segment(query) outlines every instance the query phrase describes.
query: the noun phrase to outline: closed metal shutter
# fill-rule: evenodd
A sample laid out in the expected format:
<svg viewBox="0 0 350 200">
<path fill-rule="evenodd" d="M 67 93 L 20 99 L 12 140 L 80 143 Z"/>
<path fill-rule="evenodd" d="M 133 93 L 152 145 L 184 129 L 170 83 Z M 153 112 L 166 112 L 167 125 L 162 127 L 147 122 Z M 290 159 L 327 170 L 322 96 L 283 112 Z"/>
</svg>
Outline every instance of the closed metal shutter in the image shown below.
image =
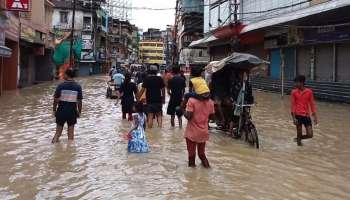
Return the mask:
<svg viewBox="0 0 350 200">
<path fill-rule="evenodd" d="M 320 81 L 332 81 L 333 67 L 333 45 L 331 44 L 323 44 L 321 45 L 317 45 L 315 48 L 315 80 Z"/>
<path fill-rule="evenodd" d="M 338 63 L 337 70 L 337 80 L 340 82 L 350 82 L 350 44 L 339 44 L 337 47 L 337 65 Z"/>
<path fill-rule="evenodd" d="M 285 50 L 284 48 L 285 62 L 285 79 L 288 80 L 293 80 L 295 76 L 295 69 L 296 65 L 295 60 L 295 48 L 286 48 Z"/>
<path fill-rule="evenodd" d="M 273 79 L 280 79 L 280 78 L 281 69 L 280 71 L 281 66 L 281 58 L 280 49 L 275 49 L 270 52 L 270 59 L 271 57 L 270 63 L 270 77 Z"/>
<path fill-rule="evenodd" d="M 297 74 L 300 75 L 304 75 L 308 78 L 310 78 L 310 74 L 311 58 L 310 53 L 311 55 L 311 47 L 309 46 L 301 46 L 303 47 L 298 47 L 297 52 Z"/>
</svg>

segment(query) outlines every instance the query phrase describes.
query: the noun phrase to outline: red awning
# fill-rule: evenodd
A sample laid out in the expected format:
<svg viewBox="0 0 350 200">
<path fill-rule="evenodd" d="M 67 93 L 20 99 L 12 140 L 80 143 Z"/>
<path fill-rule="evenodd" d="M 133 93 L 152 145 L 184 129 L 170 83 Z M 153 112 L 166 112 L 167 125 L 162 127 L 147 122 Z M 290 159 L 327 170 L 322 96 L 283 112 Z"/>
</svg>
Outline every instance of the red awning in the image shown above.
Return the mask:
<svg viewBox="0 0 350 200">
<path fill-rule="evenodd" d="M 242 30 L 245 26 L 244 24 L 238 23 L 237 25 L 233 24 L 225 25 L 227 26 L 220 27 L 215 30 L 213 34 L 214 36 L 220 39 L 227 39 L 235 36 L 239 36 Z"/>
</svg>

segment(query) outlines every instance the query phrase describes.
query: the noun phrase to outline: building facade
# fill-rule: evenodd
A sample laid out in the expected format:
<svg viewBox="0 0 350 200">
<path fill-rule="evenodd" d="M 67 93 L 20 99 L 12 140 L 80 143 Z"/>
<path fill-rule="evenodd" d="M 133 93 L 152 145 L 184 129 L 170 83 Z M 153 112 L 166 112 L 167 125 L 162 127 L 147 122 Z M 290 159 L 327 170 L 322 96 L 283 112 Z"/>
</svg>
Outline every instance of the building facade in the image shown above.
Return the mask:
<svg viewBox="0 0 350 200">
<path fill-rule="evenodd" d="M 0 12 L 0 97 L 2 94 L 4 89 L 10 89 L 8 83 L 8 77 L 10 77 L 15 80 L 17 80 L 17 77 L 11 76 L 11 70 L 8 68 L 14 68 L 12 67 L 14 66 L 8 65 L 11 59 L 15 59 L 14 58 L 12 54 L 12 49 L 7 46 L 6 45 L 8 39 L 6 39 L 6 30 L 7 30 L 9 26 L 7 23 L 8 17 L 6 13 L 4 12 Z M 16 72 L 12 74 L 16 75 Z M 17 68 L 17 66 L 14 67 Z"/>
<path fill-rule="evenodd" d="M 156 64 L 161 65 L 165 64 L 165 62 L 164 57 L 165 59 L 164 52 L 164 45 L 163 41 L 155 41 L 149 40 L 151 41 L 144 40 L 140 42 L 140 53 L 139 51 L 140 58 L 139 62 L 143 64 Z"/>
<path fill-rule="evenodd" d="M 74 26 L 74 37 L 77 39 L 82 41 L 82 49 L 80 58 L 76 58 L 77 62 L 76 68 L 78 69 L 80 77 L 103 72 L 101 71 L 108 66 L 108 61 L 106 57 L 106 49 L 108 25 L 108 16 L 106 11 L 102 7 L 106 1 L 100 1 L 78 0 L 76 6 Z M 72 27 L 73 9 L 72 1 L 63 1 L 53 0 L 54 5 L 55 3 L 52 21 L 52 27 L 55 37 L 59 38 L 67 32 L 70 32 Z"/>
<path fill-rule="evenodd" d="M 2 51 L 11 49 L 9 50 L 12 51 L 5 56 L 1 56 L 0 73 L 0 91 L 7 90 L 13 90 L 19 87 L 23 87 L 38 83 L 45 81 L 52 80 L 52 67 L 53 65 L 50 58 L 52 55 L 49 45 L 49 38 L 50 34 L 49 25 L 50 21 L 49 20 L 52 13 L 52 9 L 53 5 L 51 1 L 47 0 L 38 0 L 36 1 L 30 1 L 30 10 L 23 12 L 11 11 L 7 10 L 5 2 L 1 0 L 0 5 L 1 10 L 0 13 L 1 22 L 0 29 L 0 46 L 8 47 L 9 49 L 1 47 Z"/>
<path fill-rule="evenodd" d="M 175 22 L 176 29 L 175 33 L 176 37 L 176 49 L 178 57 L 174 62 L 180 65 L 188 67 L 198 65 L 202 66 L 207 64 L 209 60 L 207 49 L 202 47 L 194 47 L 190 48 L 189 46 L 192 42 L 197 40 L 203 37 L 203 30 L 204 8 L 204 0 L 179 0 L 177 3 L 177 10 Z"/>
<path fill-rule="evenodd" d="M 280 0 L 251 0 L 221 1 L 209 0 L 204 3 L 209 5 L 204 12 L 204 38 L 193 42 L 189 46 L 196 47 L 200 46 L 208 48 L 211 60 L 219 60 L 236 51 L 250 53 L 270 61 L 270 65 L 258 73 L 267 79 L 272 80 L 291 81 L 296 75 L 301 74 L 318 87 L 322 84 L 328 84 L 330 88 L 339 84 L 350 82 L 350 70 L 348 66 L 350 54 L 350 32 L 349 19 L 347 14 L 350 10 L 350 2 L 345 0 L 314 0 L 308 1 L 298 0 L 294 1 Z M 344 97 L 345 93 L 337 93 L 334 98 Z"/>
<path fill-rule="evenodd" d="M 143 40 L 163 40 L 162 35 L 162 31 L 159 30 L 161 29 L 150 28 L 145 32 L 143 32 Z"/>
<path fill-rule="evenodd" d="M 130 56 L 132 53 L 132 44 L 133 32 L 133 28 L 132 23 L 131 25 L 129 21 L 122 21 L 118 19 L 114 19 L 110 18 L 109 29 L 109 41 L 110 39 L 108 50 L 109 48 L 112 62 L 112 66 L 115 66 L 124 63 L 130 63 Z"/>
<path fill-rule="evenodd" d="M 171 57 L 173 53 L 174 45 L 173 41 L 174 41 L 173 33 L 174 27 L 169 25 L 168 25 L 166 29 L 163 31 L 161 31 L 161 36 L 164 43 L 164 50 L 165 62 L 167 66 L 171 64 Z"/>
</svg>

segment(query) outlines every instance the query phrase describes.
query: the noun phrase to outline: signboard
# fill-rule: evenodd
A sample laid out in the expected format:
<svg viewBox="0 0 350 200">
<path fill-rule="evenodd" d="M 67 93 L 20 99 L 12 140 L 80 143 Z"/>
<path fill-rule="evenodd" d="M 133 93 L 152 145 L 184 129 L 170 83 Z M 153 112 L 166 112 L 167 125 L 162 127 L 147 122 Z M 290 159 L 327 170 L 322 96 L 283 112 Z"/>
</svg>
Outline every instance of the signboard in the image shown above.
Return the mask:
<svg viewBox="0 0 350 200">
<path fill-rule="evenodd" d="M 89 50 L 93 49 L 93 41 L 91 40 L 82 40 L 82 49 L 85 50 Z"/>
<path fill-rule="evenodd" d="M 34 42 L 36 37 L 36 33 L 34 29 L 26 25 L 22 24 L 21 29 L 21 39 L 25 40 L 32 43 Z"/>
<path fill-rule="evenodd" d="M 29 12 L 30 10 L 30 1 L 32 0 L 7 0 L 7 10 L 12 11 Z"/>
<path fill-rule="evenodd" d="M 92 38 L 92 36 L 90 35 L 82 35 L 82 39 L 85 40 L 91 40 Z"/>
<path fill-rule="evenodd" d="M 18 35 L 19 29 L 19 22 L 18 18 L 14 16 L 11 12 L 6 12 L 7 18 L 7 23 L 6 21 L 7 28 L 5 32 L 7 38 L 10 38 L 11 40 L 18 41 L 19 39 L 19 33 Z"/>
<path fill-rule="evenodd" d="M 306 29 L 303 31 L 303 35 L 302 42 L 305 44 L 310 44 L 322 42 L 336 42 L 350 40 L 350 27 L 349 27 L 343 26 L 345 27 L 324 27 L 316 29 Z"/>
<path fill-rule="evenodd" d="M 4 46 L 5 44 L 5 32 L 1 30 L 0 31 L 0 46 Z"/>
<path fill-rule="evenodd" d="M 81 58 L 82 62 L 84 60 L 94 60 L 94 52 L 93 51 L 87 52 L 83 52 L 85 51 L 81 52 Z"/>
</svg>

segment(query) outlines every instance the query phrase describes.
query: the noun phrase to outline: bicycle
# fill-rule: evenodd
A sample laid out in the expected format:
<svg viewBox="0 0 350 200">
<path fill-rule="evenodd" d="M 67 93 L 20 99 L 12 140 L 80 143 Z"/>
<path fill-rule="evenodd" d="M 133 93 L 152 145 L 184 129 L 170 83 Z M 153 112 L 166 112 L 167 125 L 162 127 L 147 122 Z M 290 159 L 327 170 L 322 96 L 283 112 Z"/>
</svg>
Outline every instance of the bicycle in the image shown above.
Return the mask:
<svg viewBox="0 0 350 200">
<path fill-rule="evenodd" d="M 236 104 L 236 106 L 241 107 L 243 108 L 241 114 L 240 112 L 239 120 L 238 129 L 235 133 L 235 138 L 242 138 L 243 135 L 244 137 L 246 142 L 250 144 L 251 146 L 255 146 L 258 150 L 259 148 L 259 142 L 258 133 L 256 128 L 253 122 L 252 123 L 252 118 L 250 112 L 252 106 L 253 108 L 254 104 Z"/>
</svg>

